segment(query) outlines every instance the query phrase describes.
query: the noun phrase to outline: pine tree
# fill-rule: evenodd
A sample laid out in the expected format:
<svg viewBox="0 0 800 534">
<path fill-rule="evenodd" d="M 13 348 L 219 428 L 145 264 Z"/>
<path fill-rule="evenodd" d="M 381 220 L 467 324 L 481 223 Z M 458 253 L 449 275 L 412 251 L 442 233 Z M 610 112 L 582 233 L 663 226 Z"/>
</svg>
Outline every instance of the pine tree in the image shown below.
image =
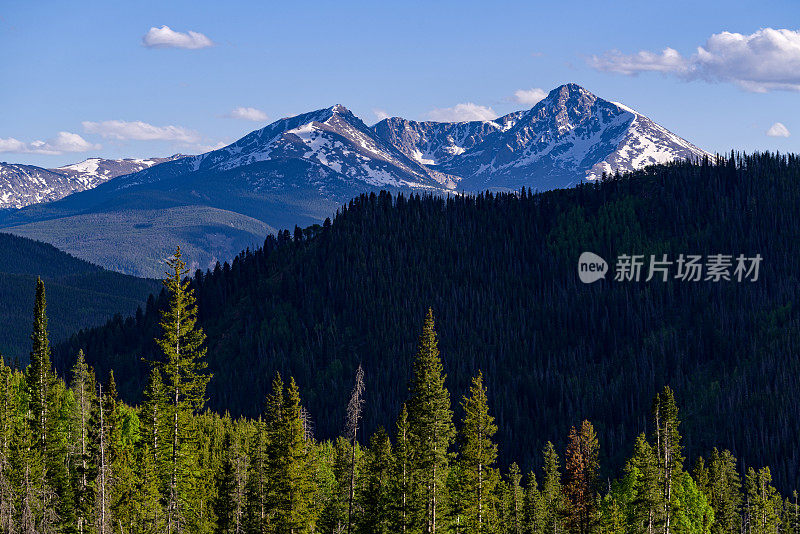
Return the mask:
<svg viewBox="0 0 800 534">
<path fill-rule="evenodd" d="M 206 402 L 205 394 L 210 375 L 205 372 L 207 365 L 205 360 L 206 350 L 203 346 L 205 339 L 202 329 L 197 326 L 197 305 L 188 279 L 184 281 L 183 277 L 188 273 L 179 246 L 174 256 L 167 261 L 168 271 L 164 283 L 168 296 L 168 307 L 162 311 L 160 326 L 162 330 L 162 336 L 156 340 L 164 359 L 156 364 L 163 374 L 166 394 L 168 399 L 169 443 L 166 525 L 168 534 L 181 531 L 185 526 L 188 502 L 190 498 L 193 455 L 192 448 L 191 415 L 201 410 Z"/>
<path fill-rule="evenodd" d="M 42 280 L 38 277 L 36 287 L 36 296 L 34 306 L 34 317 L 30 363 L 26 371 L 26 384 L 29 397 L 30 427 L 34 441 L 32 446 L 37 449 L 39 454 L 28 456 L 32 462 L 43 462 L 43 465 L 31 465 L 30 473 L 36 473 L 41 476 L 41 480 L 28 480 L 40 491 L 40 499 L 48 514 L 52 514 L 59 527 L 69 532 L 73 530 L 75 523 L 74 495 L 69 480 L 69 474 L 65 460 L 67 452 L 66 433 L 69 417 L 63 400 L 66 393 L 63 383 L 56 378 L 51 365 L 45 290 Z"/>
<path fill-rule="evenodd" d="M 543 496 L 539 490 L 537 480 L 534 472 L 530 472 L 527 477 L 524 499 L 524 532 L 527 534 L 544 534 L 547 522 L 545 506 Z"/>
<path fill-rule="evenodd" d="M 112 478 L 108 448 L 109 437 L 108 402 L 103 392 L 102 384 L 98 384 L 98 393 L 95 399 L 92 416 L 90 423 L 90 449 L 92 456 L 92 477 L 94 481 L 93 529 L 98 534 L 111 534 L 114 522 L 111 512 L 111 492 Z"/>
<path fill-rule="evenodd" d="M 482 374 L 480 371 L 472 382 L 469 394 L 462 401 L 464 416 L 461 434 L 462 444 L 460 462 L 464 472 L 464 479 L 467 503 L 465 507 L 465 532 L 479 534 L 491 531 L 492 525 L 489 512 L 494 507 L 490 500 L 495 491 L 491 484 L 493 477 L 491 472 L 497 457 L 497 446 L 493 440 L 497 427 L 494 423 L 494 419 L 489 412 L 486 388 L 484 387 Z"/>
<path fill-rule="evenodd" d="M 12 461 L 12 442 L 15 432 L 15 420 L 19 407 L 18 398 L 13 385 L 13 373 L 10 367 L 6 366 L 2 356 L 0 356 L 0 532 L 14 532 L 16 528 L 16 503 L 15 486 L 13 482 L 15 471 Z"/>
<path fill-rule="evenodd" d="M 392 504 L 393 512 L 392 531 L 401 534 L 406 534 L 410 529 L 410 495 L 413 482 L 411 468 L 411 461 L 410 436 L 407 406 L 403 403 L 396 425 L 395 449 L 392 473 Z"/>
<path fill-rule="evenodd" d="M 520 483 L 522 478 L 520 470 L 516 463 L 512 463 L 509 469 L 506 486 L 508 490 L 508 502 L 507 506 L 508 514 L 505 531 L 511 534 L 522 534 L 523 525 L 524 493 Z"/>
<path fill-rule="evenodd" d="M 545 446 L 543 453 L 544 465 L 544 475 L 542 487 L 542 492 L 545 508 L 545 532 L 548 534 L 557 534 L 562 532 L 562 518 L 564 514 L 564 500 L 558 455 L 552 443 L 548 441 Z"/>
<path fill-rule="evenodd" d="M 661 393 L 657 394 L 653 402 L 652 417 L 655 441 L 655 450 L 659 463 L 661 480 L 663 511 L 663 534 L 670 534 L 672 518 L 674 512 L 673 489 L 682 479 L 683 459 L 680 441 L 678 411 L 673 391 L 666 385 Z"/>
<path fill-rule="evenodd" d="M 573 426 L 569 434 L 565 462 L 565 479 L 564 492 L 570 502 L 568 520 L 570 531 L 586 534 L 591 531 L 596 518 L 597 486 L 597 478 L 599 466 L 599 445 L 597 437 L 590 422 L 584 419 L 579 433 Z"/>
<path fill-rule="evenodd" d="M 359 532 L 363 534 L 388 534 L 396 532 L 392 529 L 391 520 L 392 509 L 391 504 L 391 495 L 390 474 L 392 463 L 392 453 L 390 440 L 384 428 L 380 426 L 370 440 L 370 446 L 367 452 L 364 479 L 361 492 Z"/>
<path fill-rule="evenodd" d="M 279 490 L 279 500 L 280 504 L 276 520 L 278 531 L 290 534 L 302 534 L 310 531 L 313 519 L 311 507 L 311 500 L 313 493 L 311 473 L 308 462 L 308 444 L 305 439 L 305 433 L 301 417 L 301 408 L 299 391 L 293 378 L 291 378 L 284 397 L 284 416 L 280 431 L 280 443 L 284 449 L 280 463 L 279 478 L 282 484 Z"/>
<path fill-rule="evenodd" d="M 270 460 L 268 456 L 268 448 L 264 421 L 260 418 L 254 422 L 255 431 L 250 445 L 248 470 L 246 480 L 246 500 L 244 521 L 247 532 L 260 534 L 267 533 L 269 513 L 271 484 L 268 483 Z M 282 399 L 283 382 L 279 382 L 278 390 Z"/>
<path fill-rule="evenodd" d="M 416 355 L 413 366 L 413 376 L 410 389 L 411 397 L 408 408 L 409 428 L 415 487 L 415 508 L 419 523 L 426 534 L 435 534 L 437 530 L 437 520 L 445 515 L 443 505 L 445 501 L 443 491 L 447 477 L 449 450 L 455 435 L 449 393 L 445 387 L 445 377 L 439 355 L 437 336 L 434 326 L 433 312 L 429 309 L 419 341 Z"/>
<path fill-rule="evenodd" d="M 738 532 L 741 528 L 741 479 L 738 471 L 736 458 L 727 449 L 720 452 L 714 448 L 710 457 L 708 467 L 708 480 L 705 492 L 709 499 L 709 503 L 714 510 L 715 521 L 711 528 L 712 534 L 724 534 L 730 532 Z"/>
<path fill-rule="evenodd" d="M 48 437 L 47 433 L 51 425 L 50 418 L 50 396 L 55 378 L 52 372 L 48 331 L 48 321 L 46 311 L 45 287 L 40 277 L 36 284 L 36 295 L 34 309 L 34 316 L 33 331 L 31 338 L 33 347 L 30 356 L 30 364 L 27 369 L 26 383 L 27 382 L 29 398 L 29 409 L 32 415 L 30 423 L 33 434 L 41 451 L 45 453 L 48 442 Z"/>
<path fill-rule="evenodd" d="M 747 506 L 747 517 L 749 521 L 749 534 L 778 534 L 782 504 L 780 496 L 771 484 L 772 480 L 771 473 L 767 466 L 756 471 L 752 468 L 748 469 L 746 480 Z"/>
<path fill-rule="evenodd" d="M 75 397 L 75 409 L 73 415 L 73 425 L 76 434 L 72 454 L 74 458 L 75 470 L 75 506 L 78 532 L 82 534 L 89 529 L 91 509 L 93 502 L 93 496 L 90 486 L 91 461 L 90 448 L 90 432 L 89 428 L 93 405 L 95 401 L 95 384 L 94 373 L 87 364 L 82 349 L 78 354 L 77 360 L 72 370 L 72 379 L 71 388 Z"/>
<path fill-rule="evenodd" d="M 626 475 L 630 482 L 632 497 L 629 504 L 631 508 L 630 514 L 633 531 L 654 534 L 662 523 L 663 497 L 658 459 L 644 434 L 640 434 L 635 441 L 633 456 L 626 465 L 625 469 Z"/>
</svg>

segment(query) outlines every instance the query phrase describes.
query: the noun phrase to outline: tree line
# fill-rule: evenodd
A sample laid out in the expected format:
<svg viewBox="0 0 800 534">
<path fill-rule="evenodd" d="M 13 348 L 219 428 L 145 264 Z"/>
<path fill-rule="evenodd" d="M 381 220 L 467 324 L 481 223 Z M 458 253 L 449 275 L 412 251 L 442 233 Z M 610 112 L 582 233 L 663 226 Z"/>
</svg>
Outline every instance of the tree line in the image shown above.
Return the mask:
<svg viewBox="0 0 800 534">
<path fill-rule="evenodd" d="M 795 392 L 800 369 L 800 283 L 796 261 L 800 254 L 800 158 L 795 155 L 734 155 L 698 163 L 676 162 L 563 190 L 436 197 L 383 193 L 353 198 L 328 224 L 269 235 L 262 246 L 207 271 L 194 272 L 191 283 L 199 304 L 198 321 L 208 336 L 209 408 L 257 419 L 275 372 L 295 377 L 319 438 L 336 439 L 346 416 L 346 397 L 359 364 L 371 385 L 365 391 L 363 431 L 391 428 L 406 397 L 419 322 L 430 305 L 436 311 L 449 391 L 466 391 L 481 368 L 498 423 L 498 455 L 504 466 L 516 460 L 523 470 L 540 469 L 547 438 L 563 451 L 571 425 L 579 418 L 590 418 L 601 441 L 601 474 L 606 479 L 624 466 L 637 435 L 646 428 L 651 399 L 668 383 L 684 406 L 684 446 L 688 456 L 704 455 L 716 445 L 730 450 L 746 465 L 769 465 L 777 487 L 788 493 L 800 484 L 800 397 Z M 79 349 L 100 377 L 114 369 L 121 400 L 139 405 L 151 371 L 145 361 L 157 358 L 160 314 L 168 297 L 156 294 L 139 313 L 76 333 L 69 342 L 53 346 L 54 366 L 66 376 Z M 581 284 L 576 271 L 581 252 L 590 250 L 611 262 L 621 254 L 664 255 L 761 254 L 759 282 L 615 282 L 612 275 L 592 285 Z M 463 416 L 460 403 L 453 403 L 456 420 Z"/>
<path fill-rule="evenodd" d="M 23 372 L 0 363 L 0 526 L 2 533 L 162 533 L 195 532 L 299 534 L 310 533 L 416 534 L 699 533 L 799 533 L 797 493 L 785 499 L 773 487 L 769 467 L 742 469 L 730 451 L 712 448 L 707 460 L 698 456 L 690 470 L 686 464 L 674 391 L 665 386 L 653 399 L 648 432 L 638 435 L 621 472 L 613 479 L 600 477 L 600 439 L 588 419 L 570 428 L 562 455 L 549 440 L 542 451 L 543 469 L 525 474 L 515 462 L 501 472 L 498 465 L 497 425 L 482 372 L 475 374 L 459 402 L 461 417 L 455 417 L 432 311 L 428 310 L 416 346 L 407 394 L 391 429 L 378 428 L 366 441 L 361 429 L 369 377 L 358 366 L 338 439 L 315 440 L 313 415 L 304 407 L 296 380 L 275 374 L 257 418 L 233 417 L 207 410 L 207 386 L 212 377 L 206 366 L 206 336 L 197 322 L 198 307 L 178 248 L 164 282 L 167 305 L 161 310 L 157 357 L 148 362 L 150 372 L 140 405 L 132 406 L 118 400 L 114 373 L 100 381 L 79 351 L 68 383 L 56 375 L 51 365 L 44 283 L 37 281 L 30 364 Z"/>
</svg>

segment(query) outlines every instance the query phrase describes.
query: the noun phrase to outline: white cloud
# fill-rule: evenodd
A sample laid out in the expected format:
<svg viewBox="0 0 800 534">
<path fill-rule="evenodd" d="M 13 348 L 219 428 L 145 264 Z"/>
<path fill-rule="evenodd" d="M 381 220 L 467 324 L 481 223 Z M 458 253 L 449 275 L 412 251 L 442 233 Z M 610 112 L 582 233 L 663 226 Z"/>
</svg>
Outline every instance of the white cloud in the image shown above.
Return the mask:
<svg viewBox="0 0 800 534">
<path fill-rule="evenodd" d="M 219 142 L 211 144 L 206 143 L 206 144 L 201 143 L 184 145 L 183 149 L 191 153 L 196 154 L 200 154 L 220 149 L 226 147 L 231 143 L 227 142 L 219 141 Z"/>
<path fill-rule="evenodd" d="M 382 109 L 372 109 L 373 113 L 379 121 L 384 119 L 391 118 L 391 116 L 389 113 Z"/>
<path fill-rule="evenodd" d="M 438 108 L 430 111 L 427 115 L 431 120 L 441 122 L 489 121 L 493 120 L 499 116 L 491 107 L 482 106 L 472 103 L 459 103 L 453 107 L 447 108 Z"/>
<path fill-rule="evenodd" d="M 144 46 L 150 48 L 169 48 L 198 49 L 210 47 L 215 44 L 204 34 L 192 31 L 184 32 L 178 32 L 165 25 L 160 28 L 153 27 L 143 36 L 142 41 Z"/>
<path fill-rule="evenodd" d="M 735 83 L 747 91 L 764 92 L 772 90 L 787 90 L 800 91 L 800 31 L 785 29 L 765 28 L 748 35 L 729 32 L 714 34 L 690 56 L 684 56 L 672 48 L 667 48 L 660 53 L 644 51 L 628 55 L 614 50 L 599 56 L 592 56 L 588 63 L 597 70 L 632 75 L 647 71 L 654 71 L 678 76 L 685 79 Z"/>
<path fill-rule="evenodd" d="M 231 111 L 228 117 L 238 119 L 260 122 L 266 121 L 268 119 L 268 115 L 264 111 L 251 107 L 237 107 Z"/>
<path fill-rule="evenodd" d="M 71 152 L 83 152 L 100 149 L 101 145 L 90 143 L 78 134 L 63 131 L 58 133 L 55 137 L 46 141 L 37 140 L 27 143 L 18 140 L 14 138 L 0 138 L 0 153 L 4 152 L 9 153 L 29 153 L 51 155 L 56 155 Z"/>
<path fill-rule="evenodd" d="M 530 106 L 534 105 L 543 99 L 547 96 L 547 92 L 540 88 L 532 88 L 526 90 L 522 89 L 516 90 L 513 97 L 514 102 Z"/>
<path fill-rule="evenodd" d="M 780 122 L 776 122 L 766 131 L 766 135 L 772 137 L 782 137 L 787 138 L 791 135 L 788 129 L 785 125 Z"/>
<path fill-rule="evenodd" d="M 648 51 L 641 51 L 635 54 L 627 55 L 615 50 L 606 53 L 602 56 L 593 56 L 589 62 L 596 70 L 632 75 L 647 71 L 664 72 L 672 73 L 685 71 L 687 67 L 686 60 L 674 49 L 667 47 L 660 54 Z"/>
<path fill-rule="evenodd" d="M 130 121 L 110 120 L 99 122 L 85 121 L 81 124 L 87 133 L 99 134 L 105 138 L 111 138 L 121 140 L 157 140 L 176 141 L 188 143 L 194 143 L 200 141 L 200 135 L 195 131 L 179 126 L 156 126 L 140 121 Z"/>
</svg>

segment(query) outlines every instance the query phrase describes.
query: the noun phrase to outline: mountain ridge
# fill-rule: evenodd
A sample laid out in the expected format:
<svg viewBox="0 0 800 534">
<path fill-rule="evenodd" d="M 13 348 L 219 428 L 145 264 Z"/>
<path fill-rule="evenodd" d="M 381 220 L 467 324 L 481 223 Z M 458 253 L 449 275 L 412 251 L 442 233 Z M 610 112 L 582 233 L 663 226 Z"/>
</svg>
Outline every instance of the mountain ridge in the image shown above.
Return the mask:
<svg viewBox="0 0 800 534">
<path fill-rule="evenodd" d="M 647 164 L 707 157 L 707 153 L 629 108 L 604 100 L 573 83 L 556 88 L 529 110 L 514 112 L 494 120 L 455 123 L 417 122 L 398 118 L 382 121 L 370 127 L 341 104 L 274 121 L 221 149 L 160 163 L 55 201 L 0 213 L 0 229 L 51 243 L 86 259 L 137 276 L 159 276 L 161 267 L 156 260 L 170 254 L 169 235 L 186 246 L 189 263 L 203 269 L 263 240 L 264 234 L 282 228 L 320 223 L 355 196 L 383 189 L 446 195 L 483 190 L 546 190 L 598 179 L 605 172 L 635 170 Z M 175 210 L 177 226 L 166 217 L 153 217 L 153 209 Z"/>
<path fill-rule="evenodd" d="M 185 157 L 182 153 L 162 158 L 139 159 L 135 158 L 111 159 L 96 157 L 88 158 L 80 162 L 55 168 L 46 168 L 29 165 L 0 162 L 0 208 L 22 208 L 29 205 L 58 200 L 73 193 L 91 189 L 116 177 L 137 172 L 155 165 Z"/>
</svg>

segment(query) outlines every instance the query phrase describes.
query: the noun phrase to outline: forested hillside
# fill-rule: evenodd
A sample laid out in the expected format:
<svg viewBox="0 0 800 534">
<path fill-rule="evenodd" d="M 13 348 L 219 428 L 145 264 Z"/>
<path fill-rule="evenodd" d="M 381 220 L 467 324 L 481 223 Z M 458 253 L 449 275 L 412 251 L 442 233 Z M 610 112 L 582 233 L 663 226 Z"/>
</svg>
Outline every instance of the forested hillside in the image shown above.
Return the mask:
<svg viewBox="0 0 800 534">
<path fill-rule="evenodd" d="M 729 449 L 747 466 L 770 465 L 778 486 L 787 491 L 796 487 L 800 462 L 799 334 L 800 162 L 796 156 L 757 154 L 695 164 L 676 162 L 566 190 L 535 194 L 490 194 L 444 198 L 372 195 L 354 199 L 328 224 L 268 238 L 263 249 L 245 252 L 230 264 L 194 276 L 200 323 L 208 335 L 208 363 L 215 377 L 208 389 L 212 409 L 251 416 L 258 415 L 275 371 L 295 378 L 320 438 L 339 435 L 345 418 L 344 399 L 360 362 L 368 378 L 363 423 L 370 434 L 380 424 L 390 429 L 407 394 L 419 320 L 430 306 L 437 317 L 446 384 L 451 391 L 464 392 L 479 369 L 483 370 L 497 422 L 501 465 L 516 459 L 526 469 L 541 465 L 544 441 L 565 436 L 584 417 L 594 422 L 601 444 L 601 463 L 608 469 L 622 466 L 638 434 L 646 429 L 652 397 L 665 385 L 673 387 L 683 403 L 684 452 L 689 458 L 708 453 L 713 444 Z M 113 368 L 122 398 L 137 403 L 149 376 L 146 363 L 157 353 L 158 311 L 167 304 L 163 296 L 136 316 L 80 333 L 56 350 L 55 363 L 61 372 L 70 368 L 79 348 L 101 377 Z M 580 283 L 576 263 L 582 251 L 592 251 L 612 262 L 618 255 L 740 254 L 763 257 L 758 282 L 653 281 Z"/>
<path fill-rule="evenodd" d="M 38 275 L 47 281 L 50 292 L 51 333 L 54 341 L 62 341 L 79 329 L 104 323 L 116 314 L 133 314 L 139 305 L 144 305 L 149 295 L 158 292 L 160 283 L 154 280 L 143 279 L 108 271 L 62 252 L 51 245 L 12 235 L 0 233 L 0 351 L 9 362 L 18 358 L 22 364 L 27 363 L 30 346 L 29 318 L 32 312 L 35 282 Z"/>
<path fill-rule="evenodd" d="M 30 365 L 22 372 L 0 363 L 0 532 L 45 533 L 149 534 L 182 532 L 236 534 L 448 534 L 471 533 L 504 534 L 797 534 L 800 530 L 798 501 L 783 497 L 773 485 L 770 467 L 744 468 L 729 451 L 712 448 L 707 462 L 699 456 L 689 470 L 684 453 L 680 410 L 672 389 L 666 386 L 653 397 L 647 431 L 639 434 L 623 469 L 605 483 L 600 476 L 601 443 L 590 420 L 570 428 L 563 454 L 548 440 L 542 451 L 544 468 L 523 474 L 516 462 L 501 470 L 497 466 L 497 424 L 489 403 L 493 396 L 479 370 L 461 395 L 447 388 L 433 312 L 427 311 L 410 368 L 411 377 L 396 420 L 388 431 L 381 426 L 367 439 L 362 427 L 368 381 L 359 365 L 352 382 L 345 427 L 336 439 L 316 440 L 313 421 L 293 377 L 286 381 L 276 372 L 257 419 L 233 418 L 205 410 L 207 385 L 215 379 L 207 372 L 204 330 L 198 327 L 196 302 L 179 251 L 168 261 L 167 304 L 160 314 L 161 325 L 142 405 L 131 407 L 118 399 L 114 372 L 100 380 L 79 351 L 68 384 L 52 372 L 44 284 L 37 280 Z M 453 407 L 459 395 L 463 416 L 454 418 Z M 346 397 L 327 401 L 344 405 Z"/>
</svg>

